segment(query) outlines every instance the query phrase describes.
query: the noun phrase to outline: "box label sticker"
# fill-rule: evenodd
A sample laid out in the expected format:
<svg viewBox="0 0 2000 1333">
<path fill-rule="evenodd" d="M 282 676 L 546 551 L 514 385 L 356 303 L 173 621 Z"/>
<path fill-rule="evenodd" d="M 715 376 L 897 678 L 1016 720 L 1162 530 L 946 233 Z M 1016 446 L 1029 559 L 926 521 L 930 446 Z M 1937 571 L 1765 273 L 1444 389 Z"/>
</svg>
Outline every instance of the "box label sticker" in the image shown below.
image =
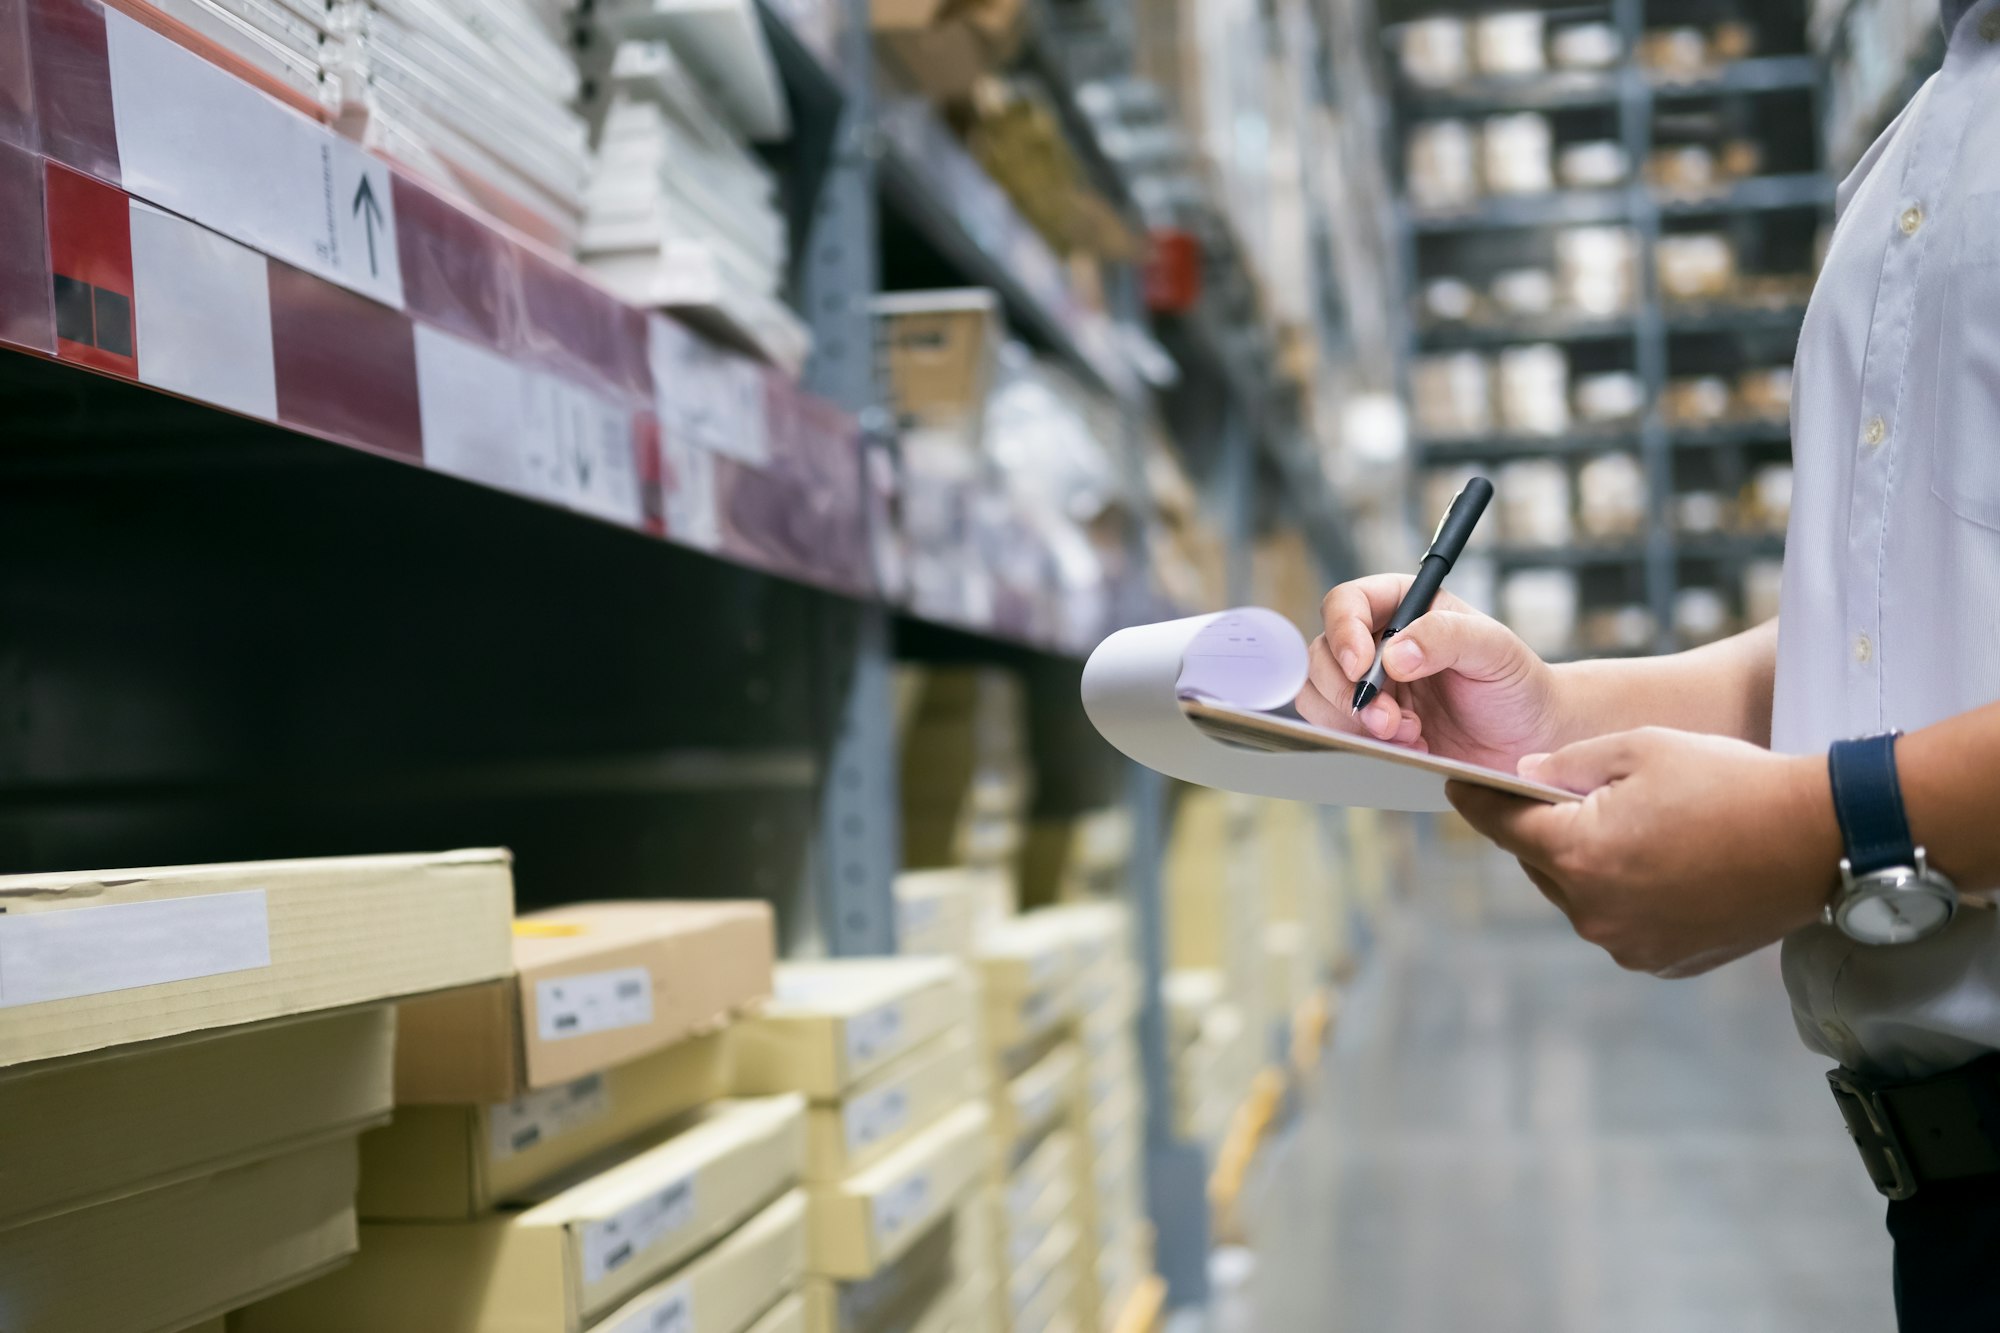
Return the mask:
<svg viewBox="0 0 2000 1333">
<path fill-rule="evenodd" d="M 258 889 L 129 903 L 0 915 L 0 1009 L 265 968 L 271 965 L 266 891 Z"/>
<path fill-rule="evenodd" d="M 117 10 L 104 13 L 121 178 L 125 190 L 308 272 L 400 310 L 404 299 L 390 170 L 383 160 Z"/>
<path fill-rule="evenodd" d="M 891 1003 L 856 1016 L 847 1023 L 846 1041 L 849 1063 L 855 1065 L 862 1065 L 881 1059 L 899 1046 L 903 1038 L 904 1024 L 901 1004 Z"/>
<path fill-rule="evenodd" d="M 755 466 L 767 465 L 771 458 L 764 375 L 760 364 L 716 346 L 674 321 L 657 316 L 649 321 L 649 356 L 658 418 L 663 438 Z"/>
<path fill-rule="evenodd" d="M 537 1029 L 541 1040 L 554 1041 L 652 1023 L 654 1014 L 651 974 L 643 966 L 543 980 L 537 983 Z"/>
<path fill-rule="evenodd" d="M 589 1224 L 584 1230 L 582 1247 L 585 1285 L 593 1286 L 675 1232 L 691 1224 L 695 1213 L 694 1181 L 685 1177 L 611 1216 Z"/>
<path fill-rule="evenodd" d="M 911 1226 L 923 1218 L 930 1204 L 931 1186 L 927 1173 L 916 1173 L 893 1186 L 875 1199 L 872 1209 L 872 1226 L 878 1246 L 887 1246 Z"/>
<path fill-rule="evenodd" d="M 136 335 L 147 354 L 138 371 L 143 383 L 269 421 L 278 416 L 268 259 L 218 234 L 140 202 L 130 200 L 130 236 L 135 287 Z"/>
<path fill-rule="evenodd" d="M 604 1326 L 600 1333 L 692 1333 L 694 1326 L 691 1290 L 688 1281 L 682 1280 L 641 1305 L 626 1316 Z"/>
<path fill-rule="evenodd" d="M 899 1133 L 910 1123 L 910 1098 L 905 1086 L 894 1085 L 850 1100 L 843 1111 L 846 1140 L 850 1154 L 857 1154 Z"/>
<path fill-rule="evenodd" d="M 611 1099 L 602 1074 L 592 1074 L 564 1085 L 532 1092 L 508 1102 L 489 1105 L 490 1151 L 494 1162 L 504 1161 L 602 1119 L 611 1112 Z"/>
</svg>

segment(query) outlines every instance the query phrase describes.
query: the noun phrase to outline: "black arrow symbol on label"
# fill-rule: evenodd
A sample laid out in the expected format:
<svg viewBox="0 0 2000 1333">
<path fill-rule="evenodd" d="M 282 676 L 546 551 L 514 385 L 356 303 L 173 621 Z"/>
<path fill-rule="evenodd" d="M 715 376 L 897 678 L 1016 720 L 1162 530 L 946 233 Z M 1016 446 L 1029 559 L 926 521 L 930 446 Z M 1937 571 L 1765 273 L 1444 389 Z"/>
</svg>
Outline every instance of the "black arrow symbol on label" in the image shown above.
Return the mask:
<svg viewBox="0 0 2000 1333">
<path fill-rule="evenodd" d="M 379 276 L 376 252 L 375 227 L 384 223 L 383 214 L 373 192 L 369 177 L 364 170 L 351 210 L 363 219 L 367 237 L 371 276 Z"/>
</svg>

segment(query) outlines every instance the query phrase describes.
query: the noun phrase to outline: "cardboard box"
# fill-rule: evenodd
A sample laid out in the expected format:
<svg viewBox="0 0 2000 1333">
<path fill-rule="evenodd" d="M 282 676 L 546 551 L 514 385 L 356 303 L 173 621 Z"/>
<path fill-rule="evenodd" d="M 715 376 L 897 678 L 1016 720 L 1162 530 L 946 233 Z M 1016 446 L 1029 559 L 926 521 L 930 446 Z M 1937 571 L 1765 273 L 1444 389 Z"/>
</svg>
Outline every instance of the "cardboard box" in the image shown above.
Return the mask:
<svg viewBox="0 0 2000 1333">
<path fill-rule="evenodd" d="M 537 1206 L 474 1221 L 369 1224 L 362 1227 L 360 1258 L 339 1271 L 237 1317 L 241 1333 L 511 1333 L 527 1329 L 574 1333 L 616 1308 L 776 1198 L 795 1182 L 803 1159 L 803 1102 L 786 1097 L 715 1104 L 697 1113 L 665 1139 L 555 1193 Z"/>
<path fill-rule="evenodd" d="M 905 871 L 897 876 L 894 887 L 897 910 L 897 952 L 907 955 L 942 954 L 965 958 L 974 952 L 981 903 L 997 895 L 988 882 L 998 871 L 963 867 Z"/>
<path fill-rule="evenodd" d="M 816 1333 L 872 1333 L 906 1324 L 911 1312 L 924 1310 L 951 1292 L 961 1277 L 956 1262 L 958 1239 L 956 1217 L 948 1217 L 929 1229 L 899 1258 L 865 1281 L 839 1282 L 820 1276 L 808 1277 L 804 1289 L 809 1327 Z"/>
<path fill-rule="evenodd" d="M 431 855 L 359 857 L 0 877 L 0 1063 L 3 1067 L 190 1032 L 372 1002 L 491 979 L 508 971 L 507 923 L 513 910 L 510 858 L 504 850 L 473 850 Z"/>
<path fill-rule="evenodd" d="M 803 1279 L 806 1250 L 806 1202 L 796 1189 L 783 1196 L 678 1271 L 624 1304 L 592 1328 L 596 1333 L 745 1333 L 771 1306 L 774 1293 L 791 1291 Z"/>
<path fill-rule="evenodd" d="M 972 1097 L 977 1064 L 971 1039 L 960 1032 L 947 1032 L 921 1045 L 855 1086 L 841 1103 L 817 1103 L 807 1111 L 807 1181 L 836 1182 L 872 1165 Z"/>
<path fill-rule="evenodd" d="M 991 1112 L 981 1104 L 969 1102 L 874 1166 L 840 1184 L 812 1187 L 810 1269 L 818 1275 L 848 1279 L 867 1278 L 904 1253 L 935 1221 L 954 1209 L 973 1181 L 984 1178 L 987 1170 L 983 1145 Z"/>
<path fill-rule="evenodd" d="M 115 1330 L 119 1333 L 171 1333 L 312 1277 L 355 1252 L 356 1230 L 352 1201 L 357 1171 L 352 1140 L 324 1144 L 46 1219 L 0 1235 L 0 1314 L 9 1330 Z"/>
<path fill-rule="evenodd" d="M 903 429 L 976 458 L 981 448 L 985 412 L 1004 338 L 998 295 L 985 287 L 907 292 L 876 296 L 872 303 L 878 345 L 892 401 Z M 878 39 L 898 54 L 951 53 L 952 63 L 976 70 L 984 64 L 975 31 L 955 22 L 919 28 L 878 28 Z M 927 86 L 941 77 L 954 84 L 962 77 L 954 71 L 936 69 L 917 73 Z M 973 51 L 961 52 L 961 29 L 975 33 Z"/>
<path fill-rule="evenodd" d="M 809 1324 L 804 1297 L 799 1293 L 792 1293 L 785 1296 L 751 1327 L 750 1333 L 808 1333 Z"/>
<path fill-rule="evenodd" d="M 1024 1145 L 1077 1106 L 1081 1085 L 1081 1066 L 1077 1044 L 1072 1041 L 1057 1045 L 1032 1066 L 1006 1084 L 1002 1095 L 996 1099 L 991 1133 L 1005 1161 Z"/>
<path fill-rule="evenodd" d="M 1063 1221 L 1054 1228 L 1029 1260 L 1009 1274 L 1004 1286 L 1008 1308 L 1016 1329 L 1046 1329 L 1056 1313 L 1069 1305 L 1077 1278 L 1074 1257 L 1078 1242 L 1078 1233 L 1072 1224 Z"/>
<path fill-rule="evenodd" d="M 1005 1180 L 1003 1201 L 1004 1215 L 1010 1228 L 1024 1224 L 1037 1202 L 1049 1189 L 1073 1179 L 1079 1157 L 1076 1135 L 1065 1129 L 1050 1134 Z"/>
<path fill-rule="evenodd" d="M 775 946 L 772 908 L 763 902 L 628 901 L 576 904 L 523 915 L 514 925 L 511 975 L 493 984 L 425 998 L 403 1006 L 398 1048 L 397 1095 L 401 1104 L 494 1103 L 577 1079 L 724 1025 L 731 1017 L 769 995 Z"/>
<path fill-rule="evenodd" d="M 727 1035 L 710 1032 L 580 1079 L 498 1103 L 457 1105 L 407 1105 L 397 1108 L 393 1123 L 361 1137 L 360 1215 L 366 1220 L 459 1220 L 477 1217 L 617 1145 L 659 1129 L 678 1115 L 728 1094 Z"/>
<path fill-rule="evenodd" d="M 754 1094 L 796 1090 L 819 1100 L 838 1100 L 850 1087 L 935 1035 L 962 1025 L 970 1013 L 969 982 L 963 970 L 952 960 L 928 958 L 884 958 L 784 964 L 777 969 L 772 1002 L 758 1015 L 732 1028 L 737 1090 Z"/>
<path fill-rule="evenodd" d="M 0 1230 L 339 1138 L 349 1138 L 387 1119 L 392 1107 L 393 1009 L 376 1006 L 176 1037 L 0 1071 L 0 1125 L 14 1149 L 0 1150 Z"/>
</svg>

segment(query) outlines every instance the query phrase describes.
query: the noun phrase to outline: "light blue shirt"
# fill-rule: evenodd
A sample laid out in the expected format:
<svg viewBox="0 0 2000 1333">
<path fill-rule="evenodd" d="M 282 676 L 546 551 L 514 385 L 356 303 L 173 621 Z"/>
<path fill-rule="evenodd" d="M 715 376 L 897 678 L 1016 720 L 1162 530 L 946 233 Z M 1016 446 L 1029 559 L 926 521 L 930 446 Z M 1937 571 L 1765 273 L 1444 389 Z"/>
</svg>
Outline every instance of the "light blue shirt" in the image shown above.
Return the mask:
<svg viewBox="0 0 2000 1333">
<path fill-rule="evenodd" d="M 1831 248 L 1804 324 L 1796 361 L 1793 436 L 1796 476 L 1784 576 L 1773 742 L 1781 752 L 1820 753 L 1837 738 L 1920 728 L 2000 698 L 2000 0 L 1958 6 L 1943 66 L 1841 186 Z M 2000 916 L 1968 908 L 1941 934 L 1917 945 L 1870 949 L 1826 927 L 1810 927 L 1786 941 L 1783 970 L 1806 1044 L 1850 1066 L 1893 1077 L 1921 1077 L 2000 1049 Z"/>
</svg>

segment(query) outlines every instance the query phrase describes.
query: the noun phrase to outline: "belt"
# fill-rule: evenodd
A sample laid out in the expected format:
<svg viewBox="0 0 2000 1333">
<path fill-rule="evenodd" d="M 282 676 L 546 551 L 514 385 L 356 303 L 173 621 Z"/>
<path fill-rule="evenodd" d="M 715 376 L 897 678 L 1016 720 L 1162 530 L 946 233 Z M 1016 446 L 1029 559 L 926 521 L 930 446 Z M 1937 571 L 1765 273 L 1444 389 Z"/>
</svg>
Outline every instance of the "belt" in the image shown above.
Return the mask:
<svg viewBox="0 0 2000 1333">
<path fill-rule="evenodd" d="M 1890 1200 L 1910 1199 L 1921 1186 L 2000 1173 L 2000 1055 L 1986 1057 L 1945 1074 L 1914 1082 L 1884 1083 L 1840 1067 L 1827 1074 L 1834 1096 L 1876 1189 Z"/>
</svg>

